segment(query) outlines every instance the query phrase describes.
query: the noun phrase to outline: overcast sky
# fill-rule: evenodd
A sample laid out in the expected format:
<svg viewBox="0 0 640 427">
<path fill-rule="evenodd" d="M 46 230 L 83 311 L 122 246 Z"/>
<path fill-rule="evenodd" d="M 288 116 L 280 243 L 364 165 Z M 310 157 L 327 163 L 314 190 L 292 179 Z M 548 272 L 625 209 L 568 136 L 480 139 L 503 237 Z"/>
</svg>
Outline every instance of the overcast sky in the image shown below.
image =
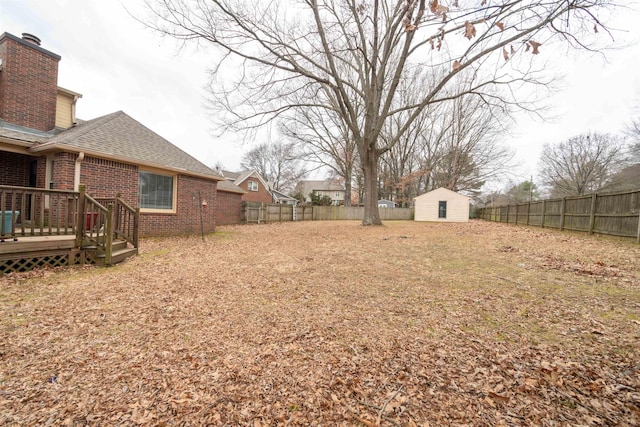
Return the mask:
<svg viewBox="0 0 640 427">
<path fill-rule="evenodd" d="M 119 0 L 0 0 L 0 32 L 9 32 L 19 37 L 25 31 L 42 39 L 42 47 L 63 56 L 59 66 L 59 86 L 81 93 L 83 97 L 77 103 L 77 117 L 89 119 L 121 110 L 209 166 L 221 162 L 226 169 L 239 170 L 242 152 L 249 148 L 236 137 L 229 135 L 214 137 L 205 105 L 205 87 L 207 80 L 207 51 L 190 48 L 179 50 L 173 40 L 161 38 L 131 18 Z M 632 119 L 634 106 L 640 106 L 640 15 L 637 10 L 619 15 L 614 24 L 621 31 L 614 33 L 618 44 L 631 46 L 608 54 L 606 62 L 600 55 L 581 55 L 576 59 L 559 61 L 558 70 L 566 75 L 562 89 L 548 101 L 554 108 L 554 120 L 546 123 L 520 114 L 510 135 L 505 135 L 505 142 L 516 150 L 519 163 L 518 175 L 522 180 L 536 174 L 538 156 L 544 142 L 557 142 L 586 131 L 619 132 Z M 130 0 L 124 3 L 134 14 L 140 11 L 140 0 Z"/>
</svg>

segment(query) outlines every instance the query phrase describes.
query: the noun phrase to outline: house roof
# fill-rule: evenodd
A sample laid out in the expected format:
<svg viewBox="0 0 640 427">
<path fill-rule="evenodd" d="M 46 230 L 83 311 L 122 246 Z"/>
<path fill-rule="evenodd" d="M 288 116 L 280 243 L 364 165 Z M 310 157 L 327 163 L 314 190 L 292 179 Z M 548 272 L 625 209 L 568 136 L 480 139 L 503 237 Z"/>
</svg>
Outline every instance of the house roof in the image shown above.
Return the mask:
<svg viewBox="0 0 640 427">
<path fill-rule="evenodd" d="M 231 181 L 227 180 L 223 180 L 218 182 L 217 187 L 218 191 L 221 191 L 233 193 L 243 194 L 247 193 L 246 191 L 236 185 Z"/>
<path fill-rule="evenodd" d="M 256 170 L 247 170 L 245 171 L 239 172 L 234 182 L 237 186 L 238 185 L 246 180 L 251 177 L 258 179 L 263 185 L 267 190 L 269 190 L 269 186 L 265 180 L 262 177 Z"/>
<path fill-rule="evenodd" d="M 31 129 L 16 125 L 10 124 L 0 120 L 0 139 L 12 140 L 10 142 L 25 143 L 29 143 L 25 145 L 31 146 L 34 143 L 38 143 L 46 141 L 52 136 L 52 134 Z"/>
<path fill-rule="evenodd" d="M 229 171 L 225 170 L 222 170 L 221 172 L 224 177 L 231 181 L 235 181 L 240 175 L 240 173 L 236 172 Z"/>
<path fill-rule="evenodd" d="M 277 190 L 271 190 L 271 192 L 274 198 L 278 200 L 293 201 L 298 202 L 298 200 L 283 193 Z"/>
<path fill-rule="evenodd" d="M 297 187 L 306 198 L 309 194 L 314 191 L 346 191 L 337 181 L 328 179 L 326 180 L 303 180 L 299 181 Z"/>
<path fill-rule="evenodd" d="M 31 151 L 38 152 L 54 150 L 61 150 L 75 152 L 84 152 L 89 155 L 108 157 L 116 160 L 169 170 L 184 174 L 204 177 L 210 179 L 223 180 L 213 170 L 182 150 L 121 111 L 113 113 L 87 121 L 54 136 L 46 141 L 33 147 Z"/>
</svg>

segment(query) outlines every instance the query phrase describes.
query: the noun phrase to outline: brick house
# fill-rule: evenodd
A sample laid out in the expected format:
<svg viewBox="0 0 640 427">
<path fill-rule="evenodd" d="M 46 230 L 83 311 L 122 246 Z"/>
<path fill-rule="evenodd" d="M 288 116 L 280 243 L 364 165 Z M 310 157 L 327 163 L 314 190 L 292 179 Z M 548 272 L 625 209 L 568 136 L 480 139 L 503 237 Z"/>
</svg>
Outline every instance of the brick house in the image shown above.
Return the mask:
<svg viewBox="0 0 640 427">
<path fill-rule="evenodd" d="M 269 186 L 256 170 L 249 170 L 241 172 L 222 171 L 223 177 L 246 192 L 242 197 L 242 202 L 273 203 L 273 197 L 270 191 Z"/>
<path fill-rule="evenodd" d="M 205 232 L 214 232 L 217 218 L 222 222 L 232 221 L 236 210 L 239 219 L 242 190 L 224 184 L 225 190 L 219 196 L 218 183 L 224 179 L 202 163 L 121 111 L 86 121 L 77 120 L 75 116 L 75 104 L 82 95 L 57 86 L 59 56 L 41 47 L 37 37 L 24 33 L 22 38 L 4 32 L 0 38 L 0 185 L 66 190 L 77 190 L 81 184 L 85 185 L 87 193 L 97 198 L 110 198 L 117 193 L 132 206 L 140 208 L 140 235 L 186 234 L 200 231 L 200 207 L 206 204 L 202 209 Z M 222 212 L 217 209 L 218 196 L 224 201 Z"/>
</svg>

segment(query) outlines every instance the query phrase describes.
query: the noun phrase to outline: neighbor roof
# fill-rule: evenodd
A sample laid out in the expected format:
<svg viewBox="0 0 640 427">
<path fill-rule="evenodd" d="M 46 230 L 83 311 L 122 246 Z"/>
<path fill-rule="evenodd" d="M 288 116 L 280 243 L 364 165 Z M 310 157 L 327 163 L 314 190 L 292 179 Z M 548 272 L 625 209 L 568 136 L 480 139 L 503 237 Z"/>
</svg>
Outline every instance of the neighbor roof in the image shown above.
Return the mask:
<svg viewBox="0 0 640 427">
<path fill-rule="evenodd" d="M 305 197 L 310 193 L 314 191 L 345 191 L 344 187 L 334 180 L 327 179 L 325 180 L 302 180 L 298 182 L 297 189 L 302 192 Z"/>
<path fill-rule="evenodd" d="M 269 187 L 267 183 L 256 170 L 246 170 L 238 173 L 238 175 L 235 179 L 234 182 L 237 186 L 243 182 L 248 179 L 248 178 L 253 177 L 257 179 L 262 183 L 264 187 L 268 189 L 268 187 Z"/>
<path fill-rule="evenodd" d="M 217 188 L 220 191 L 242 194 L 248 193 L 246 191 L 236 185 L 231 181 L 227 180 L 218 181 Z"/>
<path fill-rule="evenodd" d="M 64 131 L 45 142 L 35 146 L 30 150 L 36 152 L 54 150 L 56 149 L 75 152 L 84 152 L 89 155 L 99 156 L 130 163 L 170 170 L 189 175 L 202 176 L 209 179 L 224 180 L 216 172 L 126 114 L 121 111 L 90 120 Z"/>
</svg>

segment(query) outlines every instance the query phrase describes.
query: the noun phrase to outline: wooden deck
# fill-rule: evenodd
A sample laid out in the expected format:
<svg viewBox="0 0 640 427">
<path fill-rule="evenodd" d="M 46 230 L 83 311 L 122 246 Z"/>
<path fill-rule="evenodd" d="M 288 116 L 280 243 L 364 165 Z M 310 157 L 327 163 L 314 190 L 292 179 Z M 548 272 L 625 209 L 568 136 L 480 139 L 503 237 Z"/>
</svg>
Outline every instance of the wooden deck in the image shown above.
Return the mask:
<svg viewBox="0 0 640 427">
<path fill-rule="evenodd" d="M 75 247 L 75 235 L 54 235 L 52 236 L 37 236 L 19 237 L 15 240 L 11 239 L 6 239 L 0 243 L 0 257 L 7 255 L 13 255 L 21 253 L 55 250 L 67 250 Z"/>
<path fill-rule="evenodd" d="M 118 195 L 111 199 L 96 200 L 87 195 L 82 185 L 79 192 L 7 186 L 0 185 L 0 210 L 2 214 L 0 225 L 0 274 L 21 271 L 25 271 L 44 266 L 64 266 L 89 263 L 106 266 L 115 264 L 138 253 L 138 234 L 139 210 L 128 206 Z"/>
</svg>

